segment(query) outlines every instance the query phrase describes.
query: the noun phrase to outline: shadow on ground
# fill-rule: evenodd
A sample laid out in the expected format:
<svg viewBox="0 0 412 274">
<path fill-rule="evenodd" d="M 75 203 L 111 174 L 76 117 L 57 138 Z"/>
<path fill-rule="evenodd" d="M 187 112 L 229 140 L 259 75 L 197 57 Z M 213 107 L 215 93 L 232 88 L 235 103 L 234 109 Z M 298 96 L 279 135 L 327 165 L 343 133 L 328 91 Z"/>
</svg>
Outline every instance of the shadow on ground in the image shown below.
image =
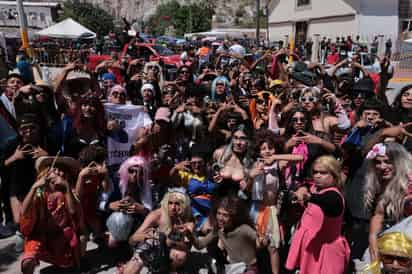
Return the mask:
<svg viewBox="0 0 412 274">
<path fill-rule="evenodd" d="M 80 272 L 78 269 L 62 269 L 51 265 L 45 267 L 40 270 L 40 274 L 63 274 L 81 273 L 94 274 L 103 272 L 115 267 L 120 263 L 124 263 L 129 259 L 131 255 L 128 250 L 128 249 L 123 246 L 113 249 L 101 249 L 97 248 L 87 251 L 86 255 L 82 261 L 82 268 Z"/>
<path fill-rule="evenodd" d="M 19 254 L 16 254 L 15 250 L 14 249 L 15 244 L 13 243 L 11 243 L 0 249 L 0 273 L 5 271 L 7 270 L 7 266 L 13 263 L 18 260 L 19 256 Z"/>
</svg>

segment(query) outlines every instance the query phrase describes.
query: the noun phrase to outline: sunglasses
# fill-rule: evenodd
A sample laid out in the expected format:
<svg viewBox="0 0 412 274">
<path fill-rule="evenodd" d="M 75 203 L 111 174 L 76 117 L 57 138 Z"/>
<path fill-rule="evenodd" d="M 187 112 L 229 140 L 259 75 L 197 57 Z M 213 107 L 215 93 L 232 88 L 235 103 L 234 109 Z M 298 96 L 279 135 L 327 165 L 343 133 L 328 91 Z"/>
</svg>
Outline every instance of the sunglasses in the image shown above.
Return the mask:
<svg viewBox="0 0 412 274">
<path fill-rule="evenodd" d="M 396 260 L 397 263 L 401 266 L 406 268 L 410 266 L 412 262 L 410 258 L 397 256 L 389 255 L 381 255 L 380 257 L 383 264 L 391 264 Z"/>
<path fill-rule="evenodd" d="M 313 103 L 317 102 L 317 98 L 312 96 L 303 96 L 305 97 L 300 97 L 300 102 L 304 103 L 307 102 Z"/>
<path fill-rule="evenodd" d="M 183 70 L 179 73 L 184 74 L 190 74 L 190 72 L 186 70 Z"/>
<path fill-rule="evenodd" d="M 139 168 L 129 168 L 128 171 L 129 174 L 139 174 L 141 169 Z"/>
<path fill-rule="evenodd" d="M 365 99 L 366 97 L 364 93 L 360 92 L 354 92 L 353 94 L 353 98 L 360 98 Z"/>
<path fill-rule="evenodd" d="M 302 123 L 306 122 L 306 119 L 305 118 L 297 117 L 293 117 L 291 121 L 294 123 L 299 122 L 304 122 Z"/>
<path fill-rule="evenodd" d="M 111 95 L 112 96 L 117 98 L 118 97 L 126 97 L 126 94 L 122 92 L 118 92 L 114 91 L 116 92 L 112 92 Z"/>
<path fill-rule="evenodd" d="M 263 99 L 256 99 L 256 103 L 260 105 L 265 104 L 267 105 L 268 103 L 268 101 Z"/>
</svg>

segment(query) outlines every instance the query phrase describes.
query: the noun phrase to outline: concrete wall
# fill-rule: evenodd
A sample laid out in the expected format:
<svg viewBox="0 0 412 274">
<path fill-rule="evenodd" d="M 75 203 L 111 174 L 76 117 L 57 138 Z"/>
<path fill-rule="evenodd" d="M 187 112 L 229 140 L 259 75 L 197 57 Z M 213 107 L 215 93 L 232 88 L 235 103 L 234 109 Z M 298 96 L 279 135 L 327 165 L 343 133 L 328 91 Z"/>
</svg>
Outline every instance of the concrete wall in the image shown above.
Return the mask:
<svg viewBox="0 0 412 274">
<path fill-rule="evenodd" d="M 347 16 L 337 17 L 325 19 L 314 19 L 309 22 L 308 31 L 308 37 L 312 37 L 316 34 L 321 34 L 319 35 L 334 38 L 344 36 L 352 35 L 356 35 L 358 26 L 357 19 L 356 15 L 351 15 Z"/>
<path fill-rule="evenodd" d="M 366 40 L 372 40 L 374 35 L 382 34 L 395 40 L 397 39 L 399 22 L 399 0 L 311 0 L 311 5 L 300 8 L 296 8 L 296 0 L 278 0 L 274 5 L 269 17 L 271 38 L 279 36 L 284 37 L 284 35 L 294 35 L 294 24 L 299 21 L 308 21 L 308 37 L 313 37 L 313 33 L 333 38 L 344 35 L 360 35 Z"/>
<path fill-rule="evenodd" d="M 273 41 L 284 40 L 286 35 L 290 36 L 293 32 L 293 24 L 291 23 L 280 23 L 282 24 L 278 24 L 271 26 L 270 25 L 269 32 L 270 36 L 270 40 Z"/>
<path fill-rule="evenodd" d="M 34 6 L 24 6 L 24 10 L 26 14 L 27 18 L 28 25 L 29 27 L 42 29 L 48 27 L 53 24 L 52 8 L 48 7 Z M 19 25 L 16 6 L 15 2 L 9 2 L 9 4 L 4 4 L 0 5 L 0 26 L 14 27 L 18 27 Z M 8 16 L 9 13 L 16 18 L 12 18 Z"/>
<path fill-rule="evenodd" d="M 397 39 L 399 23 L 399 16 L 398 18 L 399 11 L 398 0 L 361 0 L 361 8 L 359 16 L 359 31 L 361 36 L 370 36 L 382 34 L 383 35 L 392 37 L 395 41 Z"/>
<path fill-rule="evenodd" d="M 296 7 L 296 0 L 279 0 L 277 4 L 272 11 L 269 17 L 269 22 L 275 23 L 279 22 L 283 22 L 294 21 L 292 22 L 307 20 L 314 18 L 331 17 L 351 14 L 355 14 L 358 7 L 358 0 L 311 0 L 311 5 L 304 7 Z"/>
</svg>

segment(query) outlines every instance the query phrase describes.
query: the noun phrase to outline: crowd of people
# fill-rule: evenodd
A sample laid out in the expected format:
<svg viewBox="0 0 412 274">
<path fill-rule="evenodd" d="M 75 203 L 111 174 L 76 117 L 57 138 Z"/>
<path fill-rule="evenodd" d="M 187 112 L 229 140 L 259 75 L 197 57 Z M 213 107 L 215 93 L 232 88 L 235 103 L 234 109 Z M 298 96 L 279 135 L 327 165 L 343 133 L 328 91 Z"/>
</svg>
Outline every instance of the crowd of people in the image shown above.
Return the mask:
<svg viewBox="0 0 412 274">
<path fill-rule="evenodd" d="M 360 64 L 357 51 L 351 58 L 340 57 L 328 66 L 308 61 L 299 51 L 292 52 L 287 48 L 263 52 L 243 46 L 235 40 L 226 42 L 215 50 L 207 42 L 197 48 L 189 47 L 180 53 L 182 59 L 175 79 L 166 82 L 164 64 L 142 59 L 139 55 L 124 57 L 113 51 L 111 60 L 102 61 L 92 72 L 81 62 L 68 63 L 50 84 L 33 76 L 27 58 L 21 52 L 17 68 L 9 72 L 2 86 L 0 102 L 1 237 L 15 236 L 15 252 L 22 252 L 21 271 L 25 274 L 33 273 L 41 260 L 80 273 L 87 272 L 87 242 L 94 241 L 101 250 L 119 248 L 129 253 L 128 261 L 120 262 L 116 273 L 140 273 L 144 268 L 153 273 L 274 273 L 328 274 L 359 273 L 412 273 L 412 155 L 412 85 L 405 85 L 392 103 L 387 99 L 386 90 L 392 74 L 389 54 L 379 58 L 379 73 L 369 71 Z M 199 251 L 208 259 L 206 264 L 190 258 Z"/>
</svg>

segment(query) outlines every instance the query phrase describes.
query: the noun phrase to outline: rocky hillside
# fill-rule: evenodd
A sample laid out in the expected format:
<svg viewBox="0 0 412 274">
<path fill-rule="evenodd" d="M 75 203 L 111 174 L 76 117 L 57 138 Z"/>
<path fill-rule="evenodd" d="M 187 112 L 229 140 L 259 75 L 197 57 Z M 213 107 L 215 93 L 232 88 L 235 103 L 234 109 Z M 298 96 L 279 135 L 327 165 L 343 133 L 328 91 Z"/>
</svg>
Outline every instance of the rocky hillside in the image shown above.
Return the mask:
<svg viewBox="0 0 412 274">
<path fill-rule="evenodd" d="M 253 21 L 254 17 L 256 0 L 208 0 L 214 2 L 215 6 L 214 26 L 253 26 Z M 132 21 L 136 20 L 139 21 L 147 19 L 152 14 L 155 12 L 157 6 L 162 3 L 169 1 L 170 0 L 80 0 L 83 1 L 90 2 L 101 7 L 112 14 L 116 17 L 119 18 L 123 16 Z M 198 1 L 196 0 L 177 0 L 182 4 L 188 3 L 191 1 Z M 260 0 L 262 8 L 265 4 L 267 0 Z M 64 0 L 53 0 L 55 1 L 64 3 Z M 51 1 L 49 0 L 39 0 L 44 2 Z M 28 0 L 31 1 L 40 1 L 38 0 Z"/>
</svg>

